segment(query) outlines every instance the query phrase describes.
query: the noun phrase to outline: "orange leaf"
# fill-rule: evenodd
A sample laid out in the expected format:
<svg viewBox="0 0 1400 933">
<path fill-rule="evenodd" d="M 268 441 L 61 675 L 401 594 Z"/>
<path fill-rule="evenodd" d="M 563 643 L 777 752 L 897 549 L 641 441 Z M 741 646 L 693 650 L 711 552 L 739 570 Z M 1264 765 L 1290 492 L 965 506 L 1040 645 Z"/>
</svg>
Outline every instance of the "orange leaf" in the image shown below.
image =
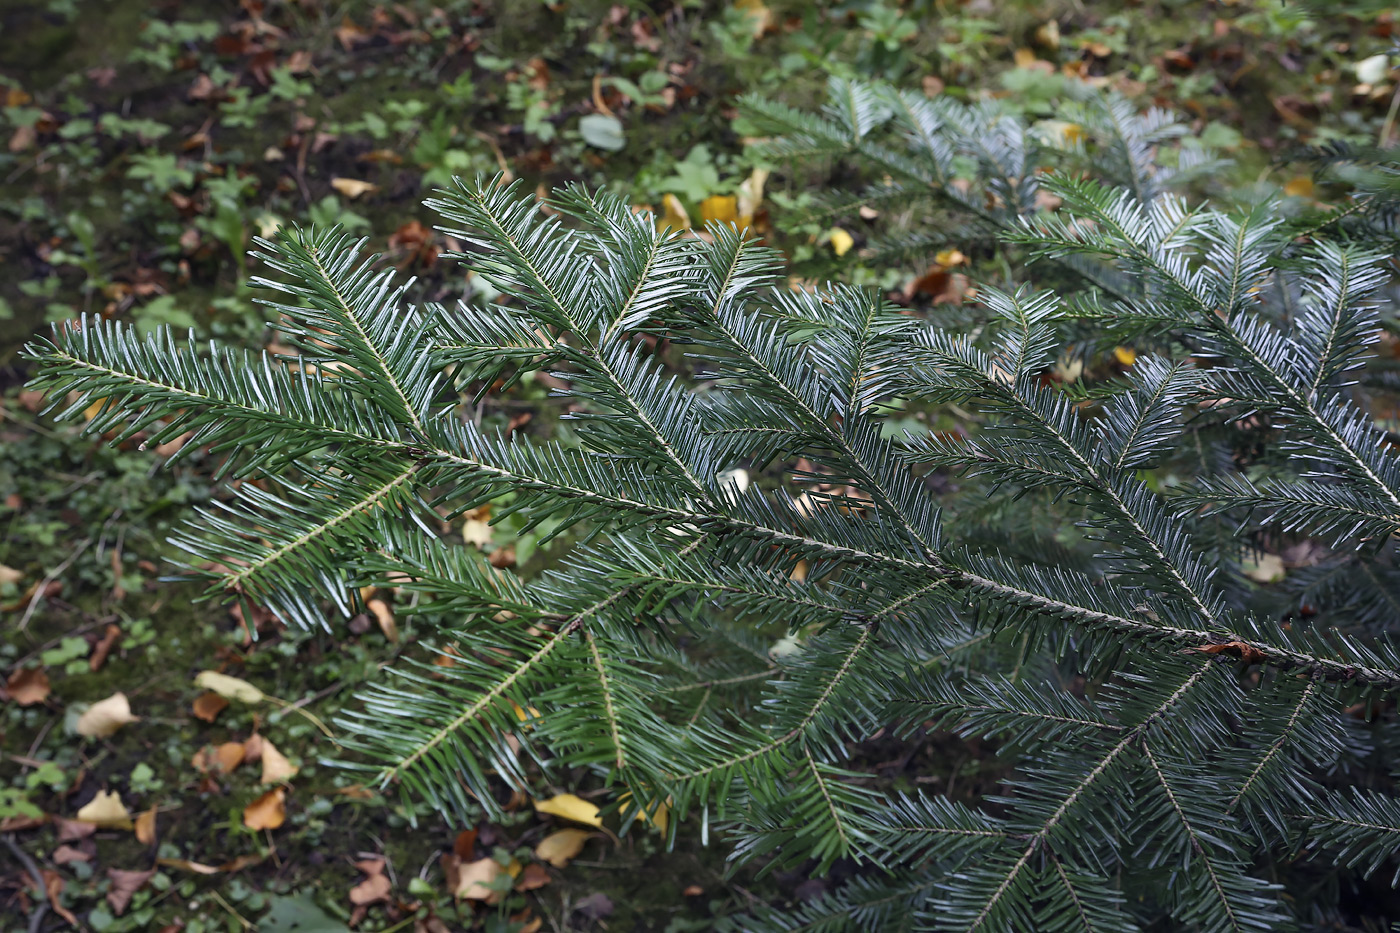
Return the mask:
<svg viewBox="0 0 1400 933">
<path fill-rule="evenodd" d="M 245 809 L 243 815 L 244 825 L 253 830 L 275 830 L 285 823 L 286 815 L 285 803 L 286 792 L 283 788 L 279 787 L 261 796 Z"/>
<path fill-rule="evenodd" d="M 1240 659 L 1246 664 L 1262 663 L 1266 658 L 1265 652 L 1249 643 L 1240 641 L 1235 641 L 1221 644 L 1212 644 L 1199 646 L 1196 650 L 1209 654 L 1226 654 Z"/>
<path fill-rule="evenodd" d="M 156 827 L 157 810 L 154 806 L 140 814 L 135 821 L 134 832 L 138 841 L 145 845 L 152 845 L 156 839 Z"/>
<path fill-rule="evenodd" d="M 229 706 L 229 701 L 218 693 L 210 691 L 202 694 L 196 698 L 192 706 L 194 717 L 212 723 L 224 709 Z"/>
</svg>

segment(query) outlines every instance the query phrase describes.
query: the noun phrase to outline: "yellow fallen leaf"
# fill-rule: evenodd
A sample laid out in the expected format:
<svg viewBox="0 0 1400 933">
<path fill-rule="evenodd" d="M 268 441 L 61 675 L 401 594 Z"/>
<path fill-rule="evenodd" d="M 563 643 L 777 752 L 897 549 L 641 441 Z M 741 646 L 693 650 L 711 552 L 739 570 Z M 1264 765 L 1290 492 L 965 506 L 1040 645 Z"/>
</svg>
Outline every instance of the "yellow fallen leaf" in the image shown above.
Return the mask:
<svg viewBox="0 0 1400 933">
<path fill-rule="evenodd" d="M 703 223 L 716 222 L 736 222 L 738 218 L 737 207 L 737 198 L 733 196 L 712 195 L 701 202 L 699 209 L 700 216 Z"/>
<path fill-rule="evenodd" d="M 669 820 L 669 799 L 665 802 L 658 803 L 653 811 L 649 813 L 644 810 L 639 811 L 639 817 L 654 826 L 661 833 L 665 834 Z M 621 794 L 618 801 L 623 807 L 625 812 L 632 798 L 630 791 Z"/>
<path fill-rule="evenodd" d="M 132 824 L 130 814 L 116 791 L 99 791 L 90 802 L 77 811 L 76 820 L 114 828 L 130 828 Z"/>
<path fill-rule="evenodd" d="M 834 227 L 829 232 L 829 241 L 834 252 L 839 257 L 843 256 L 854 246 L 854 239 L 848 232 L 843 229 L 838 227 Z"/>
<path fill-rule="evenodd" d="M 286 782 L 299 771 L 271 742 L 264 737 L 261 741 L 261 756 L 262 769 L 261 782 L 265 784 Z"/>
<path fill-rule="evenodd" d="M 602 826 L 599 808 L 573 794 L 561 794 L 547 800 L 535 802 L 536 812 L 560 817 L 575 822 L 598 827 Z"/>
<path fill-rule="evenodd" d="M 935 258 L 936 263 L 946 268 L 950 268 L 967 262 L 967 257 L 956 249 L 946 249 L 936 253 Z"/>
<path fill-rule="evenodd" d="M 213 671 L 203 671 L 195 679 L 195 685 L 218 694 L 228 699 L 235 699 L 248 704 L 261 703 L 267 697 L 259 688 L 244 680 Z"/>
<path fill-rule="evenodd" d="M 493 858 L 489 857 L 461 865 L 458 872 L 456 888 L 453 893 L 457 898 L 483 901 L 487 903 L 495 903 L 500 898 L 500 892 L 493 890 L 490 885 L 507 871 Z"/>
<path fill-rule="evenodd" d="M 135 838 L 144 845 L 152 845 L 156 840 L 156 828 L 157 808 L 153 806 L 148 810 L 140 814 L 136 819 L 134 825 Z"/>
<path fill-rule="evenodd" d="M 666 194 L 663 198 L 663 214 L 658 222 L 661 227 L 669 227 L 672 231 L 690 230 L 691 224 L 688 214 L 679 199 L 673 194 Z"/>
<path fill-rule="evenodd" d="M 356 199 L 367 193 L 371 193 L 378 190 L 378 186 L 365 181 L 341 177 L 336 177 L 331 180 L 331 186 L 339 193 L 349 199 Z"/>
<path fill-rule="evenodd" d="M 590 833 L 579 829 L 564 829 L 546 836 L 536 847 L 534 851 L 535 856 L 557 868 L 563 868 L 580 853 Z"/>
<path fill-rule="evenodd" d="M 111 736 L 124 725 L 139 720 L 131 711 L 128 699 L 121 691 L 107 698 L 91 705 L 79 718 L 76 724 L 78 734 L 88 737 L 103 738 Z"/>
<path fill-rule="evenodd" d="M 246 827 L 256 830 L 271 830 L 279 828 L 285 822 L 286 816 L 285 804 L 286 790 L 280 787 L 264 794 L 245 808 L 243 815 L 243 822 Z"/>
<path fill-rule="evenodd" d="M 1135 349 L 1119 346 L 1114 348 L 1113 354 L 1116 361 L 1121 365 L 1125 367 L 1129 367 L 1135 364 L 1137 358 Z"/>
<path fill-rule="evenodd" d="M 514 712 L 518 720 L 523 723 L 527 723 L 526 730 L 533 728 L 533 721 L 538 720 L 542 715 L 538 709 L 532 706 L 527 707 L 522 707 L 512 699 L 511 703 Z"/>
<path fill-rule="evenodd" d="M 1283 192 L 1287 197 L 1311 198 L 1314 193 L 1314 184 L 1312 178 L 1305 176 L 1299 176 L 1291 179 L 1283 185 Z"/>
</svg>

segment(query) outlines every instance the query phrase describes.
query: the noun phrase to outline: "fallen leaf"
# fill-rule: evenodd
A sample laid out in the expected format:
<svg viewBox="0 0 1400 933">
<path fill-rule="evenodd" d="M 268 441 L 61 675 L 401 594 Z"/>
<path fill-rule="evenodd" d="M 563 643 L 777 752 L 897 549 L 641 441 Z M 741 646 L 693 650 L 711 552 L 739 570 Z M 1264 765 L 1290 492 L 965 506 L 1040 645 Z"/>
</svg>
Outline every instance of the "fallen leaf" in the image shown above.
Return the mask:
<svg viewBox="0 0 1400 933">
<path fill-rule="evenodd" d="M 1240 659 L 1246 664 L 1262 663 L 1266 658 L 1265 653 L 1260 649 L 1245 642 L 1236 641 L 1220 644 L 1211 644 L 1199 646 L 1196 650 L 1209 654 L 1227 654 Z"/>
<path fill-rule="evenodd" d="M 702 223 L 717 222 L 735 223 L 738 219 L 737 198 L 733 196 L 712 195 L 704 199 L 699 206 L 699 212 Z"/>
<path fill-rule="evenodd" d="M 483 549 L 492 542 L 492 528 L 489 522 L 480 518 L 468 517 L 463 523 L 463 534 L 464 542 L 473 545 L 479 549 Z"/>
<path fill-rule="evenodd" d="M 263 738 L 260 743 L 262 769 L 261 782 L 265 784 L 286 782 L 296 775 L 299 769 L 295 766 L 267 739 Z"/>
<path fill-rule="evenodd" d="M 155 843 L 157 836 L 157 808 L 153 806 L 148 810 L 143 812 L 136 818 L 134 826 L 134 833 L 137 840 L 144 845 L 151 845 Z"/>
<path fill-rule="evenodd" d="M 275 830 L 285 823 L 286 816 L 285 803 L 286 791 L 280 787 L 264 794 L 244 809 L 243 822 L 246 827 L 256 830 Z"/>
<path fill-rule="evenodd" d="M 755 168 L 747 179 L 739 185 L 737 196 L 738 225 L 742 228 L 747 228 L 752 226 L 762 204 L 765 185 L 770 172 L 765 168 Z"/>
<path fill-rule="evenodd" d="M 829 241 L 836 256 L 840 257 L 845 255 L 854 245 L 854 239 L 848 232 L 843 229 L 838 227 L 834 227 L 829 232 Z"/>
<path fill-rule="evenodd" d="M 77 917 L 69 910 L 63 906 L 60 899 L 64 885 L 64 879 L 59 873 L 50 869 L 42 869 L 41 873 L 44 883 L 44 889 L 53 911 L 61 917 L 71 926 L 75 928 L 80 928 Z"/>
<path fill-rule="evenodd" d="M 228 707 L 229 701 L 218 693 L 211 691 L 207 691 L 196 698 L 192 705 L 193 714 L 196 718 L 212 723 L 224 709 Z"/>
<path fill-rule="evenodd" d="M 218 694 L 226 699 L 235 700 L 250 704 L 261 703 L 267 697 L 259 688 L 244 680 L 213 671 L 203 671 L 195 679 L 195 685 Z"/>
<path fill-rule="evenodd" d="M 18 570 L 0 563 L 0 585 L 7 584 L 17 584 L 24 579 L 24 573 Z"/>
<path fill-rule="evenodd" d="M 1121 365 L 1125 367 L 1130 367 L 1135 364 L 1137 357 L 1136 351 L 1131 348 L 1116 346 L 1113 351 L 1114 359 Z"/>
<path fill-rule="evenodd" d="M 225 774 L 231 773 L 235 769 L 243 762 L 246 752 L 244 743 L 234 741 L 220 744 L 215 750 L 214 761 L 220 771 Z"/>
<path fill-rule="evenodd" d="M 156 863 L 163 867 L 174 868 L 202 875 L 214 875 L 220 872 L 219 868 L 201 863 L 180 859 L 158 858 Z"/>
<path fill-rule="evenodd" d="M 91 860 L 92 855 L 68 844 L 62 844 L 52 853 L 51 858 L 54 863 L 61 866 L 74 862 L 86 862 Z"/>
<path fill-rule="evenodd" d="M 515 890 L 522 892 L 538 889 L 551 883 L 551 879 L 547 870 L 541 865 L 536 862 L 526 866 L 515 884 Z"/>
<path fill-rule="evenodd" d="M 1242 561 L 1241 568 L 1245 576 L 1259 583 L 1273 583 L 1281 581 L 1286 576 L 1286 569 L 1282 556 L 1270 554 L 1263 554 L 1253 561 L 1248 560 Z"/>
<path fill-rule="evenodd" d="M 104 636 L 94 647 L 89 660 L 90 671 L 95 672 L 100 670 L 119 639 L 121 634 L 120 627 L 114 624 L 108 624 L 105 629 Z M 113 551 L 114 556 L 117 551 Z"/>
<path fill-rule="evenodd" d="M 669 228 L 674 231 L 690 230 L 691 224 L 688 214 L 679 199 L 673 194 L 665 194 L 663 198 L 663 214 L 657 223 L 664 228 Z"/>
<path fill-rule="evenodd" d="M 461 830 L 454 839 L 453 853 L 463 860 L 471 859 L 475 852 L 474 847 L 478 832 L 476 828 Z"/>
<path fill-rule="evenodd" d="M 368 878 L 351 889 L 349 895 L 350 902 L 358 907 L 390 900 L 391 884 L 389 878 L 382 874 L 371 874 Z"/>
<path fill-rule="evenodd" d="M 49 695 L 51 688 L 48 676 L 43 668 L 22 668 L 11 674 L 6 683 L 6 690 L 11 700 L 23 707 L 43 702 Z"/>
<path fill-rule="evenodd" d="M 99 791 L 88 803 L 77 811 L 76 820 L 110 828 L 130 828 L 132 824 L 130 814 L 116 791 Z"/>
<path fill-rule="evenodd" d="M 580 853 L 590 833 L 579 829 L 564 829 L 546 836 L 536 847 L 534 851 L 536 857 L 558 868 L 563 868 Z"/>
<path fill-rule="evenodd" d="M 1309 176 L 1298 176 L 1291 179 L 1284 184 L 1283 191 L 1287 197 L 1310 198 L 1314 195 L 1314 182 Z"/>
<path fill-rule="evenodd" d="M 752 34 L 756 38 L 760 38 L 774 26 L 772 11 L 760 0 L 735 0 L 733 8 L 747 14 L 749 18 Z"/>
<path fill-rule="evenodd" d="M 557 816 L 575 822 L 598 827 L 602 826 L 599 808 L 573 794 L 561 794 L 544 801 L 535 801 L 536 812 Z"/>
<path fill-rule="evenodd" d="M 687 886 L 682 892 L 683 896 L 690 897 L 700 896 L 704 894 L 704 890 L 701 886 L 692 884 Z"/>
<path fill-rule="evenodd" d="M 76 726 L 77 733 L 86 737 L 103 738 L 111 736 L 125 724 L 136 722 L 140 718 L 132 715 L 128 699 L 124 693 L 118 692 L 109 697 L 93 704 L 79 717 Z"/>
<path fill-rule="evenodd" d="M 494 890 L 489 886 L 507 871 L 493 858 L 488 857 L 473 862 L 460 865 L 457 872 L 456 884 L 453 892 L 455 897 L 462 899 L 477 900 L 492 904 L 499 900 L 500 892 Z"/>
<path fill-rule="evenodd" d="M 106 874 L 112 883 L 105 898 L 113 909 L 114 915 L 121 916 L 129 905 L 133 895 L 143 887 L 155 874 L 155 870 L 139 871 L 132 871 L 109 868 Z"/>
<path fill-rule="evenodd" d="M 374 615 L 382 632 L 390 643 L 397 643 L 399 639 L 399 634 L 395 618 L 388 604 L 383 599 L 370 599 L 366 605 Z"/>
<path fill-rule="evenodd" d="M 332 188 L 345 197 L 352 200 L 356 199 L 364 195 L 378 190 L 378 185 L 369 182 L 343 177 L 334 177 L 330 183 Z"/>
</svg>

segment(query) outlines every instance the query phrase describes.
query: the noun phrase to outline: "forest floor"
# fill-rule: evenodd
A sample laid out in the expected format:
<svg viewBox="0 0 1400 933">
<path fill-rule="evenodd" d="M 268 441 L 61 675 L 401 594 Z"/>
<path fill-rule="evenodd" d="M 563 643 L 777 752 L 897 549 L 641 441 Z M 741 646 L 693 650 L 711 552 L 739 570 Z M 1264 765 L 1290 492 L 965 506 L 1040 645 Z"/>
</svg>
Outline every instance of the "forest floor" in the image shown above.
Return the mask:
<svg viewBox="0 0 1400 933">
<path fill-rule="evenodd" d="M 291 223 L 342 223 L 415 281 L 414 299 L 452 302 L 476 287 L 438 254 L 449 245 L 420 201 L 452 176 L 503 171 L 546 188 L 569 180 L 613 188 L 673 219 L 724 218 L 756 167 L 734 99 L 752 90 L 802 106 L 818 103 L 829 75 L 879 77 L 934 94 L 999 96 L 1035 116 L 1051 116 L 1064 81 L 1085 79 L 1187 115 L 1204 141 L 1234 160 L 1212 191 L 1240 202 L 1313 194 L 1308 171 L 1293 160 L 1302 146 L 1373 143 L 1394 131 L 1398 93 L 1383 56 L 1400 33 L 1383 4 L 1329 4 L 1326 17 L 1301 4 L 1255 0 L 1122 3 L 856 0 L 827 4 L 754 0 L 616 4 L 580 2 L 212 3 L 205 0 L 0 0 L 0 481 L 0 927 L 6 929 L 347 931 L 707 930 L 753 906 L 818 896 L 832 880 L 728 871 L 722 848 L 702 846 L 698 826 L 685 826 L 671 854 L 652 833 L 591 831 L 580 851 L 546 867 L 534 849 L 564 822 L 512 797 L 506 821 L 451 826 L 420 804 L 361 785 L 355 772 L 336 767 L 335 715 L 378 670 L 415 647 L 413 622 L 365 615 L 312 633 L 287 628 L 263 611 L 243 615 L 171 579 L 179 553 L 166 540 L 182 522 L 220 499 L 215 456 L 199 451 L 162 470 L 174 448 L 113 447 L 39 415 L 46 400 L 26 390 L 21 346 L 49 324 L 88 312 L 150 329 L 165 324 L 256 349 L 275 339 L 269 311 L 255 301 L 252 237 Z M 826 230 L 787 220 L 823 167 L 804 174 L 774 171 L 756 208 L 755 227 L 788 255 L 795 277 L 835 277 L 900 291 L 924 268 L 866 268 L 857 249 L 835 256 Z M 975 787 L 997 768 L 983 747 L 934 737 L 913 755 L 870 744 L 870 767 L 898 758 L 900 773 Z M 487 422 L 543 437 L 555 427 L 546 387 L 538 382 L 488 404 Z M 548 564 L 552 551 L 483 514 L 469 518 L 485 552 L 530 572 Z M 497 903 L 457 898 L 462 867 L 495 855 L 519 872 Z M 226 701 L 194 682 L 203 670 L 239 677 L 273 699 Z M 585 782 L 550 791 L 594 793 Z"/>
</svg>

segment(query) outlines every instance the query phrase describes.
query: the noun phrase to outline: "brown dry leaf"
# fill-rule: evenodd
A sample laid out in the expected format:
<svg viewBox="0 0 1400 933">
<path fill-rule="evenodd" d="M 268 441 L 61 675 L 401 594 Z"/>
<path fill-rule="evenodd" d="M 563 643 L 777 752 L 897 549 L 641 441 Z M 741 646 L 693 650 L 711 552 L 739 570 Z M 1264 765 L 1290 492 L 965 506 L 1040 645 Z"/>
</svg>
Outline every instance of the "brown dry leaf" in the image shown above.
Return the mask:
<svg viewBox="0 0 1400 933">
<path fill-rule="evenodd" d="M 383 874 L 383 860 L 370 861 L 360 861 L 357 866 L 368 875 L 366 879 L 351 889 L 349 895 L 350 902 L 357 906 L 364 906 L 389 900 L 391 889 L 390 879 Z M 365 867 L 372 865 L 377 867 L 377 871 L 370 871 Z"/>
<path fill-rule="evenodd" d="M 224 709 L 228 707 L 229 701 L 218 693 L 209 690 L 196 698 L 192 705 L 193 714 L 198 719 L 212 723 Z"/>
<path fill-rule="evenodd" d="M 117 792 L 113 791 L 99 791 L 91 801 L 77 811 L 76 820 L 105 827 L 127 829 L 132 827 L 131 816 Z"/>
<path fill-rule="evenodd" d="M 275 830 L 285 823 L 286 815 L 285 803 L 286 791 L 279 787 L 261 796 L 245 809 L 243 815 L 243 824 L 249 828 L 256 830 Z"/>
<path fill-rule="evenodd" d="M 121 634 L 120 627 L 114 624 L 108 624 L 105 629 L 103 637 L 94 647 L 89 660 L 90 670 L 95 673 L 100 670 L 119 639 Z M 112 553 L 116 559 L 117 551 L 113 549 Z"/>
<path fill-rule="evenodd" d="M 1209 654 L 1226 654 L 1240 659 L 1246 664 L 1262 663 L 1266 657 L 1264 651 L 1248 643 L 1236 641 L 1222 644 L 1212 644 L 1199 646 L 1196 650 Z"/>
<path fill-rule="evenodd" d="M 134 833 L 137 840 L 144 845 L 151 845 L 155 843 L 157 836 L 157 808 L 153 806 L 148 810 L 143 812 L 136 818 L 134 826 Z"/>
<path fill-rule="evenodd" d="M 375 617 L 382 632 L 390 643 L 397 643 L 399 639 L 399 633 L 394 615 L 388 604 L 384 600 L 375 598 L 368 601 L 367 606 Z"/>
<path fill-rule="evenodd" d="M 501 895 L 489 886 L 507 871 L 493 858 L 488 857 L 473 862 L 462 864 L 458 867 L 454 896 L 460 899 L 478 900 L 490 904 L 496 903 Z"/>
<path fill-rule="evenodd" d="M 77 917 L 61 903 L 60 899 L 64 884 L 64 879 L 59 873 L 50 869 L 42 869 L 41 873 L 44 883 L 44 887 L 51 909 L 74 928 L 80 928 Z"/>
<path fill-rule="evenodd" d="M 572 821 L 596 827 L 602 827 L 599 807 L 573 794 L 560 794 L 547 800 L 535 802 L 535 808 L 538 813 L 553 815 Z"/>
<path fill-rule="evenodd" d="M 332 188 L 345 197 L 352 200 L 357 199 L 364 195 L 379 190 L 377 185 L 366 181 L 342 177 L 334 177 L 330 183 Z"/>
<path fill-rule="evenodd" d="M 564 829 L 546 836 L 536 847 L 534 851 L 536 857 L 558 868 L 563 868 L 580 853 L 590 833 L 579 829 Z"/>
<path fill-rule="evenodd" d="M 43 702 L 48 696 L 51 690 L 49 678 L 43 668 L 18 669 L 6 681 L 6 690 L 11 700 L 23 707 Z"/>
<path fill-rule="evenodd" d="M 91 854 L 68 844 L 62 844 L 52 853 L 51 858 L 54 863 L 61 866 L 74 862 L 88 862 L 93 856 Z"/>
<path fill-rule="evenodd" d="M 682 892 L 683 896 L 690 897 L 699 896 L 704 894 L 704 889 L 698 885 L 693 884 L 686 887 Z"/>
<path fill-rule="evenodd" d="M 112 883 L 105 898 L 113 909 L 114 915 L 121 916 L 129 905 L 133 895 L 143 887 L 155 874 L 155 870 L 139 871 L 131 871 L 109 868 L 106 874 Z"/>
<path fill-rule="evenodd" d="M 460 831 L 454 839 L 453 851 L 455 855 L 464 860 L 471 859 L 475 852 L 474 845 L 479 831 L 475 828 Z"/>
<path fill-rule="evenodd" d="M 118 692 L 109 697 L 93 704 L 79 717 L 76 726 L 78 734 L 88 737 L 103 738 L 111 736 L 124 725 L 140 720 L 131 713 L 129 701 L 124 693 Z"/>
<path fill-rule="evenodd" d="M 547 870 L 541 865 L 536 862 L 526 866 L 514 886 L 516 891 L 525 892 L 543 887 L 551 883 L 551 879 Z"/>
<path fill-rule="evenodd" d="M 260 755 L 262 766 L 261 782 L 265 784 L 270 783 L 283 783 L 295 776 L 299 769 L 295 766 L 267 739 L 260 738 Z"/>
</svg>

